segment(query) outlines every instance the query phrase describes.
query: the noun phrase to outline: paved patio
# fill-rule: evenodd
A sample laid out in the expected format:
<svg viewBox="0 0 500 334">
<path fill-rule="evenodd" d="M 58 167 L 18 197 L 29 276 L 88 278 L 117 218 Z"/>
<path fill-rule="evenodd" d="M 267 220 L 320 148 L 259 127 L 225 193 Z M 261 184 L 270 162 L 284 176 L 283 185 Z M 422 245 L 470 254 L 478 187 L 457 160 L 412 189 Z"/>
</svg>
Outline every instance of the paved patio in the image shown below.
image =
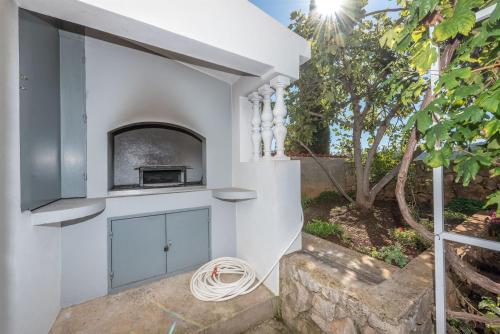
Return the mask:
<svg viewBox="0 0 500 334">
<path fill-rule="evenodd" d="M 227 334 L 244 332 L 263 322 L 271 319 L 276 313 L 276 299 L 268 289 L 262 286 L 252 293 L 224 302 L 200 302 L 192 296 L 189 289 L 189 282 L 192 272 L 163 279 L 153 283 L 96 299 L 77 305 L 66 308 L 61 311 L 51 330 L 51 334 L 80 333 L 94 334 L 99 333 L 167 333 L 171 325 L 176 322 L 175 334 L 190 333 L 222 333 Z"/>
</svg>

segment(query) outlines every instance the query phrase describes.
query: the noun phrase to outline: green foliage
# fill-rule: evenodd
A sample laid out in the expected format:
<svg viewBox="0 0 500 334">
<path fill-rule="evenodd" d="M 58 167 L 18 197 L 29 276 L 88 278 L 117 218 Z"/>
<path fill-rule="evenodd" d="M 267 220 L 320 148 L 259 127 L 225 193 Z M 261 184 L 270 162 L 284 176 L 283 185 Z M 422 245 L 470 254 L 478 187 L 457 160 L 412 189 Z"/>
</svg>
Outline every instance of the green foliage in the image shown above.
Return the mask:
<svg viewBox="0 0 500 334">
<path fill-rule="evenodd" d="M 457 212 L 449 209 L 445 209 L 443 213 L 445 221 L 446 220 L 447 221 L 454 222 L 456 225 L 457 223 L 459 224 L 465 221 L 468 217 L 467 215 L 460 212 Z"/>
<path fill-rule="evenodd" d="M 497 296 L 496 301 L 489 297 L 482 297 L 481 301 L 478 305 L 479 309 L 484 312 L 486 316 L 493 318 L 500 318 L 500 296 Z M 493 330 L 494 333 L 500 333 L 500 325 L 491 325 L 487 327 L 492 330 Z"/>
<path fill-rule="evenodd" d="M 452 211 L 462 213 L 466 215 L 471 215 L 476 213 L 482 209 L 484 204 L 480 201 L 471 199 L 463 198 L 453 198 L 446 206 L 446 208 Z"/>
<path fill-rule="evenodd" d="M 450 319 L 452 318 L 448 319 L 447 320 L 448 325 L 454 329 L 455 333 L 460 334 L 478 334 L 478 333 L 475 329 L 474 325 L 461 320 L 455 319 Z"/>
<path fill-rule="evenodd" d="M 370 252 L 370 256 L 384 261 L 389 264 L 393 264 L 398 266 L 402 268 L 408 263 L 408 257 L 404 254 L 402 246 L 399 244 L 395 244 L 393 245 L 385 246 L 378 249 L 374 249 Z"/>
<path fill-rule="evenodd" d="M 371 178 L 373 182 L 377 182 L 385 176 L 387 172 L 397 165 L 401 161 L 402 155 L 401 145 L 400 147 L 393 146 L 388 146 L 390 147 L 385 147 L 378 152 L 373 162 L 371 172 Z"/>
<path fill-rule="evenodd" d="M 487 208 L 491 206 L 495 206 L 496 205 L 497 210 L 497 214 L 500 209 L 500 192 L 498 191 L 492 194 L 487 197 L 487 202 L 486 202 L 484 207 Z"/>
<path fill-rule="evenodd" d="M 402 57 L 410 57 L 413 67 L 420 79 L 428 86 L 431 78 L 428 74 L 439 50 L 442 61 L 446 59 L 446 66 L 441 69 L 440 77 L 433 91 L 434 98 L 432 102 L 409 117 L 407 130 L 416 124 L 422 140 L 421 148 L 428 153 L 425 162 L 432 167 L 452 165 L 457 175 L 456 181 L 466 186 L 473 180 L 481 168 L 488 168 L 492 177 L 500 175 L 500 84 L 499 77 L 500 27 L 500 9 L 498 5 L 491 16 L 476 24 L 475 11 L 495 3 L 488 0 L 399 0 L 399 4 L 409 9 L 402 12 L 400 22 L 385 33 L 380 43 L 398 52 Z M 487 205 L 496 205 L 500 215 L 500 191 L 490 194 Z M 432 34 L 430 29 L 434 24 L 434 29 Z"/>
<path fill-rule="evenodd" d="M 302 201 L 302 206 L 304 209 L 309 207 L 312 205 L 317 204 L 343 202 L 344 200 L 343 196 L 334 191 L 324 191 L 317 196 L 318 197 L 312 198 L 303 198 Z"/>
<path fill-rule="evenodd" d="M 393 165 L 387 158 L 389 154 L 378 160 L 378 149 L 383 146 L 388 147 L 393 160 L 402 155 L 401 134 L 405 119 L 413 111 L 413 104 L 417 102 L 424 83 L 411 71 L 409 58 L 396 56 L 396 52 L 380 45 L 379 40 L 395 24 L 385 13 L 368 18 L 362 18 L 363 7 L 368 1 L 352 1 L 340 18 L 331 20 L 314 14 L 307 15 L 300 12 L 292 13 L 290 29 L 307 39 L 311 44 L 311 60 L 301 67 L 300 79 L 289 88 L 287 99 L 290 123 L 287 147 L 292 149 L 296 140 L 300 140 L 307 145 L 314 146 L 321 129 L 329 128 L 338 140 L 331 145 L 334 150 L 351 158 L 361 168 L 356 168 L 356 179 L 362 179 L 365 173 L 363 169 L 368 169 L 369 182 L 363 183 L 364 190 L 360 194 L 368 193 L 375 182 L 381 179 Z M 367 145 L 361 145 L 362 138 L 368 138 Z M 373 147 L 374 154 L 368 154 L 368 150 Z M 372 173 L 372 166 L 377 169 Z M 357 200 L 363 200 L 362 195 Z"/>
<path fill-rule="evenodd" d="M 319 203 L 330 202 L 340 200 L 343 198 L 341 195 L 334 191 L 325 191 L 321 193 L 320 194 L 319 196 L 315 198 L 315 201 Z"/>
<path fill-rule="evenodd" d="M 427 244 L 421 236 L 415 230 L 411 229 L 407 229 L 400 227 L 402 228 L 396 228 L 390 231 L 390 234 L 395 241 L 404 248 L 409 248 L 419 250 L 423 250 L 427 248 Z"/>
<path fill-rule="evenodd" d="M 423 225 L 427 230 L 432 231 L 434 230 L 434 224 L 432 220 L 426 219 L 421 219 L 417 222 L 419 222 L 419 224 Z"/>
<path fill-rule="evenodd" d="M 324 221 L 320 219 L 313 219 L 308 223 L 304 225 L 304 231 L 308 233 L 322 238 L 326 238 L 332 236 L 336 236 L 345 241 L 349 239 L 344 230 L 343 226 L 337 223 L 331 223 Z"/>
<path fill-rule="evenodd" d="M 314 203 L 314 199 L 306 197 L 307 198 L 303 198 L 301 202 L 303 209 L 305 209 L 309 207 Z"/>
<path fill-rule="evenodd" d="M 459 33 L 463 35 L 468 35 L 475 24 L 475 14 L 473 9 L 482 5 L 483 1 L 479 0 L 457 0 L 454 10 L 445 20 L 436 26 L 434 33 L 434 35 L 437 41 L 444 41 L 448 39 L 453 38 Z"/>
</svg>

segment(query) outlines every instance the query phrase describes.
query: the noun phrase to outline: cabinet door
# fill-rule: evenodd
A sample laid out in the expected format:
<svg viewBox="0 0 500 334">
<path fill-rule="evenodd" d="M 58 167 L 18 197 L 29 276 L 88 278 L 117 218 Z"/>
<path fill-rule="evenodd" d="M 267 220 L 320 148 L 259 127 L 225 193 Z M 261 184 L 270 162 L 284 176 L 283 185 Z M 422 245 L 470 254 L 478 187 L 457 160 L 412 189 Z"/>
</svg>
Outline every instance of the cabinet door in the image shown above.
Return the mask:
<svg viewBox="0 0 500 334">
<path fill-rule="evenodd" d="M 165 215 L 155 215 L 151 216 L 113 220 L 111 224 L 111 230 L 112 234 L 111 243 L 111 269 L 112 273 L 111 288 L 115 288 L 132 283 L 144 280 L 166 274 L 165 249 Z"/>
<path fill-rule="evenodd" d="M 21 201 L 21 210 L 31 210 L 49 203 L 61 197 L 60 157 L 60 101 L 59 78 L 59 36 L 58 29 L 47 21 L 24 10 L 19 10 L 19 23 L 20 117 Z"/>
<path fill-rule="evenodd" d="M 172 273 L 192 269 L 210 260 L 209 249 L 209 209 L 199 209 L 194 210 L 171 213 L 166 214 L 167 228 L 167 243 L 169 247 L 167 254 L 167 272 Z"/>
<path fill-rule="evenodd" d="M 85 43 L 84 36 L 77 34 L 64 31 L 60 31 L 60 65 L 61 71 L 60 75 L 61 89 L 61 192 L 63 198 L 86 197 L 86 140 L 85 73 Z"/>
</svg>

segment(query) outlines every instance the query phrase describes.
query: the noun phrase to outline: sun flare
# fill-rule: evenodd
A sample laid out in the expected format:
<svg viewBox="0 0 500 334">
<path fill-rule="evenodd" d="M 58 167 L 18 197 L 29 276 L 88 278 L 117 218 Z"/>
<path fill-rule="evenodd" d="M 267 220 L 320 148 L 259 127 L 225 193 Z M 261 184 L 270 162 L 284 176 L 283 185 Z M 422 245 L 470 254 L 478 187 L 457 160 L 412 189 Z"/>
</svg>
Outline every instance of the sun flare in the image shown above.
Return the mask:
<svg viewBox="0 0 500 334">
<path fill-rule="evenodd" d="M 316 8 L 319 14 L 326 16 L 331 16 L 337 13 L 338 13 L 342 6 L 342 0 L 316 0 Z"/>
</svg>

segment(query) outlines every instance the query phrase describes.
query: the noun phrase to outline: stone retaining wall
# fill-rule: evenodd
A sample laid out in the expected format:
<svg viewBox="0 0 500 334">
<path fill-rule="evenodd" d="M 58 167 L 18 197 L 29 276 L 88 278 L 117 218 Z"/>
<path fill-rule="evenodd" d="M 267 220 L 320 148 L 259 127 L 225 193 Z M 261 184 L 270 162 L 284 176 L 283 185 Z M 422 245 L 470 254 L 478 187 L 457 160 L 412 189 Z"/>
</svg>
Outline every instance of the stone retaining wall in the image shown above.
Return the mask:
<svg viewBox="0 0 500 334">
<path fill-rule="evenodd" d="M 318 196 L 321 192 L 325 191 L 334 190 L 333 186 L 327 175 L 313 158 L 309 157 L 291 157 L 295 160 L 300 160 L 301 164 L 301 193 L 303 198 L 313 198 Z M 341 185 L 348 191 L 352 190 L 356 180 L 349 176 L 354 175 L 351 171 L 351 164 L 347 162 L 345 158 L 341 158 L 320 157 L 318 158 Z"/>
<path fill-rule="evenodd" d="M 487 170 L 481 170 L 476 178 L 472 181 L 468 187 L 464 187 L 459 183 L 454 182 L 456 175 L 452 170 L 446 170 L 444 175 L 445 195 L 445 203 L 453 198 L 460 197 L 480 200 L 484 201 L 488 195 L 500 188 L 500 177 L 490 178 Z M 325 173 L 311 157 L 298 157 L 293 159 L 301 160 L 301 187 L 302 197 L 312 198 L 316 197 L 323 191 L 335 190 L 331 182 Z M 321 161 L 344 188 L 348 192 L 355 192 L 355 176 L 352 164 L 344 158 L 337 158 L 319 157 Z M 407 194 L 414 197 L 418 203 L 430 203 L 432 200 L 432 170 L 420 161 L 416 162 L 415 185 L 413 194 Z M 394 192 L 395 186 L 394 182 L 387 185 L 379 195 L 379 199 L 391 200 L 395 198 Z"/>
<path fill-rule="evenodd" d="M 293 253 L 284 257 L 280 264 L 280 281 L 281 313 L 283 320 L 288 327 L 299 333 L 318 334 L 328 333 L 343 334 L 377 334 L 432 333 L 433 280 L 432 263 L 433 255 L 429 252 L 425 252 L 410 262 L 405 268 L 401 269 L 305 233 L 303 239 L 303 251 Z"/>
</svg>

